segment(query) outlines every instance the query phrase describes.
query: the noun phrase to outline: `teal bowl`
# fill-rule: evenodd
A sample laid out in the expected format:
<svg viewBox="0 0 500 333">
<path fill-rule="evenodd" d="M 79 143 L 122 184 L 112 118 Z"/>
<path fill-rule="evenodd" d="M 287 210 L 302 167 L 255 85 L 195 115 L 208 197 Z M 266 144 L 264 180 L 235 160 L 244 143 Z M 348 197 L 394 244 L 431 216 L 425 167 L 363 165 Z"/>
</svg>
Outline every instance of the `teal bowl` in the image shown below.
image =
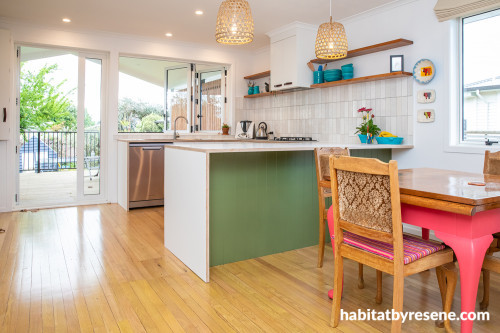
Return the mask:
<svg viewBox="0 0 500 333">
<path fill-rule="evenodd" d="M 353 79 L 353 75 L 351 74 L 346 74 L 345 76 L 344 74 L 342 78 L 345 80 L 352 79 Z"/>
<path fill-rule="evenodd" d="M 346 69 L 342 69 L 342 72 L 343 74 L 348 73 L 353 73 L 353 68 L 344 68 Z"/>
<path fill-rule="evenodd" d="M 341 68 L 342 70 L 350 68 L 353 68 L 353 64 L 351 63 L 352 64 L 348 64 L 341 66 Z"/>
<path fill-rule="evenodd" d="M 402 142 L 404 138 L 402 137 L 376 137 L 376 140 L 378 144 L 396 144 L 394 145 L 402 144 Z"/>
<path fill-rule="evenodd" d="M 323 79 L 327 82 L 338 81 L 342 79 L 342 77 L 326 77 Z"/>
<path fill-rule="evenodd" d="M 326 73 L 324 74 L 337 74 L 343 72 L 339 69 L 331 69 L 323 71 Z"/>
<path fill-rule="evenodd" d="M 326 73 L 325 72 L 324 77 L 334 78 L 337 77 L 341 77 L 342 75 L 341 73 L 337 74 L 334 74 Z"/>
</svg>

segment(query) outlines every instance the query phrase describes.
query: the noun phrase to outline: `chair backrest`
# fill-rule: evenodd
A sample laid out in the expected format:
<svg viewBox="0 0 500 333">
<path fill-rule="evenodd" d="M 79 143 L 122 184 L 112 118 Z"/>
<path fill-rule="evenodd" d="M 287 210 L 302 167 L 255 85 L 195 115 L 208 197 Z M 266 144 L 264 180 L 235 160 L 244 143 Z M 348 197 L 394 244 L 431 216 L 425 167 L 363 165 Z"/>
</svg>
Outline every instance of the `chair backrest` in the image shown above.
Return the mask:
<svg viewBox="0 0 500 333">
<path fill-rule="evenodd" d="M 388 163 L 384 163 L 377 159 L 340 156 L 330 156 L 330 169 L 332 192 L 332 201 L 334 217 L 335 237 L 336 242 L 339 234 L 343 236 L 342 229 L 355 234 L 393 244 L 395 260 L 403 256 L 403 245 L 399 185 L 397 162 L 392 160 Z"/>
<path fill-rule="evenodd" d="M 350 154 L 348 148 L 332 147 L 322 147 L 320 148 L 316 148 L 314 149 L 316 165 L 316 170 L 317 178 L 318 182 L 325 180 L 325 176 L 330 176 L 329 157 L 330 155 L 341 156 L 349 156 Z"/>
<path fill-rule="evenodd" d="M 485 153 L 484 163 L 483 174 L 488 175 L 500 175 L 500 151 L 491 153 L 489 150 L 486 150 Z"/>
</svg>

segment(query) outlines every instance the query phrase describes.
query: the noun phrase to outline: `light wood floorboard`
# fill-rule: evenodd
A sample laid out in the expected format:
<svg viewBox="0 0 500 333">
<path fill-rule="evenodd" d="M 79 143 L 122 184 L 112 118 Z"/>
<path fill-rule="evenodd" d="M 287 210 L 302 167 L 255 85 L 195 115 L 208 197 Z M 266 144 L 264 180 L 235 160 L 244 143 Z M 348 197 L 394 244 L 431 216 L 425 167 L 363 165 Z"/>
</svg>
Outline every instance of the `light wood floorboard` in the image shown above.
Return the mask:
<svg viewBox="0 0 500 333">
<path fill-rule="evenodd" d="M 288 332 L 390 332 L 390 323 L 381 321 L 342 321 L 336 330 L 329 327 L 331 302 L 326 295 L 333 282 L 333 256 L 330 244 L 326 247 L 324 268 L 316 268 L 317 250 L 315 246 L 211 268 L 211 283 L 206 284 L 189 270 L 163 246 L 163 208 L 134 209 L 128 213 L 116 204 L 109 204 L 0 214 L 0 228 L 7 229 L 6 233 L 0 234 L 0 332 Z M 383 275 L 383 302 L 379 305 L 375 304 L 376 278 L 374 269 L 365 268 L 365 290 L 357 289 L 357 263 L 345 260 L 343 310 L 350 311 L 373 309 L 381 312 L 391 308 L 392 296 L 392 277 Z M 441 303 L 435 272 L 431 270 L 405 279 L 405 311 L 440 311 Z M 475 332 L 494 332 L 500 324 L 500 289 L 500 275 L 491 273 L 491 321 L 475 323 Z M 403 332 L 445 332 L 430 322 L 411 321 L 403 324 Z M 458 285 L 452 311 L 459 312 L 460 289 Z M 454 322 L 451 326 L 458 331 L 460 323 Z M 480 287 L 477 298 L 482 297 Z"/>
</svg>

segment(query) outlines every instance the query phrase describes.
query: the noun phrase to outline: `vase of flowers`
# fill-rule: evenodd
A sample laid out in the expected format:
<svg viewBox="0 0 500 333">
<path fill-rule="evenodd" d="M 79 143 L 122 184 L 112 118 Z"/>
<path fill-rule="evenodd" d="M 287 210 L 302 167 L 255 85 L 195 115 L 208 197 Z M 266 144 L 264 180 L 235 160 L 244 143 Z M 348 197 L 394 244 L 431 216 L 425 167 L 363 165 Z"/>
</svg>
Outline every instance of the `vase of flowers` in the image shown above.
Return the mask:
<svg viewBox="0 0 500 333">
<path fill-rule="evenodd" d="M 254 94 L 254 90 L 255 82 L 249 81 L 248 82 L 248 95 L 252 95 Z"/>
<path fill-rule="evenodd" d="M 363 108 L 357 109 L 358 113 L 361 113 L 363 122 L 355 129 L 358 130 L 354 133 L 359 135 L 361 143 L 366 143 L 370 144 L 376 136 L 380 133 L 380 129 L 374 122 L 374 115 L 371 108 L 361 107 Z"/>
<path fill-rule="evenodd" d="M 229 127 L 225 122 L 222 126 L 222 135 L 229 135 Z"/>
</svg>

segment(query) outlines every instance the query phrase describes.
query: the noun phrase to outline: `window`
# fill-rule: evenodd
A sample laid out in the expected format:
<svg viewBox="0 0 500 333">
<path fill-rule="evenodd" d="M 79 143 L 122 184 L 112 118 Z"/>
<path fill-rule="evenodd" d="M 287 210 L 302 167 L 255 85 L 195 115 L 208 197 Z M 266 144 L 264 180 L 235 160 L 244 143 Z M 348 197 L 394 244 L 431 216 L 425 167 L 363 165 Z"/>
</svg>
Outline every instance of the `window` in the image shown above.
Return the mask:
<svg viewBox="0 0 500 333">
<path fill-rule="evenodd" d="M 462 92 L 461 125 L 460 138 L 462 143 L 482 143 L 487 140 L 500 141 L 500 46 L 497 39 L 500 34 L 500 9 L 478 15 L 472 16 L 462 19 L 462 77 L 461 82 Z"/>
<path fill-rule="evenodd" d="M 219 65 L 185 63 L 162 60 L 146 59 L 122 56 L 119 60 L 119 87 L 118 132 L 152 133 L 173 130 L 175 118 L 181 117 L 176 124 L 176 129 L 181 132 L 212 131 L 220 131 L 224 115 L 226 83 L 224 68 Z"/>
</svg>

